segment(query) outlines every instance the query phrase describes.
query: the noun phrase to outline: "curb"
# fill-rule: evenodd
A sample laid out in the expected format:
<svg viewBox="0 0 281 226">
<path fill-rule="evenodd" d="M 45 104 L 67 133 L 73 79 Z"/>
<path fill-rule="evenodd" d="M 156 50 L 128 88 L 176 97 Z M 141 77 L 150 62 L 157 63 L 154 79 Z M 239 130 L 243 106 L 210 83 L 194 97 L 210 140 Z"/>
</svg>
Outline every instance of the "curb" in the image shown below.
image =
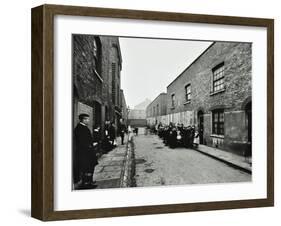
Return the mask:
<svg viewBox="0 0 281 226">
<path fill-rule="evenodd" d="M 212 158 L 222 162 L 232 167 L 240 170 L 249 174 L 252 174 L 252 171 L 248 169 L 233 163 L 218 157 L 205 152 L 198 149 L 192 149 L 197 151 Z"/>
<path fill-rule="evenodd" d="M 134 184 L 133 178 L 134 170 L 134 156 L 132 140 L 128 138 L 128 139 L 126 147 L 126 155 L 124 161 L 124 165 L 122 171 L 123 171 L 121 175 L 120 182 L 120 187 L 132 187 Z"/>
</svg>

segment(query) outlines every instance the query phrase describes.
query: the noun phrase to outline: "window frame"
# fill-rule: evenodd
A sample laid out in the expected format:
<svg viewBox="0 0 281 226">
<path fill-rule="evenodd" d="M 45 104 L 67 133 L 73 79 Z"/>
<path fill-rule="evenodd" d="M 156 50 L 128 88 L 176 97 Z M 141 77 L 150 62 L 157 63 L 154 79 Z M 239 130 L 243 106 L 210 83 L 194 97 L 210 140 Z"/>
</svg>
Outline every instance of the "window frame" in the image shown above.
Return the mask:
<svg viewBox="0 0 281 226">
<path fill-rule="evenodd" d="M 223 91 L 225 88 L 225 66 L 224 62 L 223 62 L 219 64 L 212 69 L 212 92 L 216 93 L 217 92 Z"/>
<path fill-rule="evenodd" d="M 224 109 L 220 109 L 222 108 L 218 109 L 214 109 L 212 112 L 212 134 L 217 135 L 223 135 L 224 137 L 224 122 L 225 114 Z M 217 118 L 216 116 L 217 114 Z"/>
<path fill-rule="evenodd" d="M 174 108 L 175 108 L 175 93 L 171 94 L 171 107 Z"/>
<path fill-rule="evenodd" d="M 191 83 L 189 83 L 185 85 L 185 100 L 186 102 L 190 102 L 191 100 Z M 189 92 L 187 92 L 188 90 L 189 87 Z M 189 95 L 189 99 L 188 97 Z"/>
<path fill-rule="evenodd" d="M 96 73 L 101 77 L 101 49 L 102 49 L 101 47 L 101 43 L 98 36 L 94 36 L 93 47 L 94 45 L 93 50 L 93 54 L 95 65 L 94 64 L 94 69 L 95 73 Z"/>
</svg>

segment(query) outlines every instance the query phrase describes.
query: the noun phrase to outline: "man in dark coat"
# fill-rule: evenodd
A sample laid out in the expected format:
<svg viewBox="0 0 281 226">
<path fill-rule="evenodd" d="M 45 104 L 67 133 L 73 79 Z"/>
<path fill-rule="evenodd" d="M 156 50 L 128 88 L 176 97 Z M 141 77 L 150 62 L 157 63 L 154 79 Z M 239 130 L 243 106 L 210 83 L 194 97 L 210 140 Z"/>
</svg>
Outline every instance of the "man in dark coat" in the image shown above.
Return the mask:
<svg viewBox="0 0 281 226">
<path fill-rule="evenodd" d="M 121 143 L 123 146 L 124 142 L 124 138 L 126 132 L 127 134 L 127 129 L 126 125 L 122 122 L 121 122 L 119 130 L 121 138 Z"/>
<path fill-rule="evenodd" d="M 109 152 L 111 150 L 111 146 L 109 133 L 110 123 L 109 121 L 105 121 L 104 130 L 104 135 L 102 143 L 102 148 L 105 153 Z"/>
<path fill-rule="evenodd" d="M 116 134 L 115 127 L 113 122 L 111 122 L 109 129 L 109 133 L 110 141 L 113 148 L 114 146 L 114 142 L 116 138 Z"/>
<path fill-rule="evenodd" d="M 91 132 L 88 127 L 89 121 L 89 115 L 87 114 L 80 114 L 79 117 L 79 121 L 80 121 L 77 125 L 74 131 L 75 147 L 76 154 L 75 157 L 77 158 L 79 174 L 81 178 L 82 181 L 81 188 L 92 188 L 96 187 L 93 182 L 93 179 L 92 179 L 94 171 L 95 165 L 97 164 L 97 160 L 96 155 L 94 148 L 94 141 Z"/>
</svg>

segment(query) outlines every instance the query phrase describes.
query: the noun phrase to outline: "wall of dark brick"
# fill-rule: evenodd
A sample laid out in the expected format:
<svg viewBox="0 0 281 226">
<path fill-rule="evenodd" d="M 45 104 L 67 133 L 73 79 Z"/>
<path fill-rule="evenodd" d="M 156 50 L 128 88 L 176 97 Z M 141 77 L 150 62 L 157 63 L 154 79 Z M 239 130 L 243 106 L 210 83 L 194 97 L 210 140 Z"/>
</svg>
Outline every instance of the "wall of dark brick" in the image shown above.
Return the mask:
<svg viewBox="0 0 281 226">
<path fill-rule="evenodd" d="M 101 115 L 100 124 L 103 130 L 105 120 L 108 120 L 118 122 L 117 116 L 122 117 L 122 101 L 121 85 L 120 83 L 121 79 L 122 59 L 118 37 L 117 37 L 86 35 L 73 35 L 73 68 L 74 104 L 74 113 L 78 111 L 75 108 L 78 102 L 89 105 L 93 108 L 93 114 L 95 118 L 95 103 L 98 102 L 101 109 Z M 94 39 L 98 40 L 100 44 L 100 60 L 98 65 L 95 65 L 94 54 Z M 112 85 L 112 63 L 116 65 L 115 70 L 115 83 Z M 114 85 L 116 91 L 115 100 L 112 99 L 112 86 Z M 98 76 L 93 69 L 94 67 L 98 68 Z M 125 98 L 123 95 L 123 103 Z"/>
<path fill-rule="evenodd" d="M 165 93 L 161 93 L 147 106 L 146 111 L 146 116 L 149 117 L 153 117 L 157 116 L 166 115 L 167 113 L 167 100 L 166 98 L 167 94 Z M 154 113 L 153 112 L 153 108 L 157 109 L 157 105 L 159 105 L 159 109 L 158 113 L 156 109 Z"/>
<path fill-rule="evenodd" d="M 184 72 L 174 81 L 167 87 L 167 108 L 168 114 L 182 111 L 198 109 L 199 108 L 203 108 L 205 113 L 209 112 L 209 109 L 216 107 L 214 106 L 224 105 L 226 110 L 241 110 L 241 107 L 244 100 L 251 95 L 252 88 L 251 83 L 251 44 L 243 43 L 236 43 L 216 42 Z M 209 95 L 212 91 L 211 87 L 212 81 L 212 69 L 221 62 L 224 62 L 225 68 L 225 92 L 220 93 L 213 95 Z M 185 104 L 185 97 L 184 86 L 189 83 L 191 84 L 191 100 L 190 104 Z M 175 109 L 172 109 L 170 95 L 175 92 L 176 98 L 176 105 Z"/>
<path fill-rule="evenodd" d="M 102 82 L 99 77 L 95 75 L 93 68 L 95 67 L 94 55 L 93 51 L 94 47 L 93 36 L 73 35 L 73 68 L 72 66 L 73 74 L 73 81 L 78 97 L 77 95 L 78 100 L 88 105 L 93 106 L 94 101 L 102 102 L 101 94 L 102 90 Z"/>
<path fill-rule="evenodd" d="M 179 112 L 191 111 L 194 115 L 192 124 L 197 125 L 197 114 L 200 109 L 204 112 L 204 143 L 208 145 L 219 147 L 233 152 L 233 148 L 239 146 L 239 150 L 234 150 L 237 152 L 242 152 L 243 144 L 247 143 L 248 138 L 247 129 L 247 121 L 245 112 L 243 108 L 245 101 L 251 101 L 252 83 L 251 67 L 252 61 L 252 49 L 250 43 L 241 43 L 215 42 L 181 74 L 171 83 L 167 86 L 167 113 L 172 115 Z M 212 110 L 223 107 L 225 114 L 225 132 L 224 137 L 216 136 L 212 135 Z M 225 91 L 213 94 L 212 86 L 213 68 L 224 61 L 225 73 Z M 190 103 L 186 103 L 185 96 L 185 91 L 184 86 L 191 83 L 191 99 Z M 176 99 L 174 109 L 172 106 L 171 96 L 174 92 Z"/>
</svg>

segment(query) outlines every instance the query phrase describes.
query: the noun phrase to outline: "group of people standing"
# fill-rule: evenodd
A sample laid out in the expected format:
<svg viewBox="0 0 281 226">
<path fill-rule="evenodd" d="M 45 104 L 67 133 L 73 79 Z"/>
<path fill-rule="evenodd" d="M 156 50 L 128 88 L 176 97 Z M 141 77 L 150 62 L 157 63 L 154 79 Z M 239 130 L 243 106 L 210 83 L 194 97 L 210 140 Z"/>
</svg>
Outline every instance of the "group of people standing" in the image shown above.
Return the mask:
<svg viewBox="0 0 281 226">
<path fill-rule="evenodd" d="M 174 123 L 170 123 L 169 125 L 164 125 L 161 123 L 159 123 L 152 128 L 152 132 L 158 134 L 159 137 L 162 138 L 164 143 L 172 148 L 174 148 L 178 146 L 181 146 L 189 148 L 193 148 L 198 146 L 199 142 L 199 134 L 197 130 L 196 132 L 195 126 L 189 126 L 185 127 L 183 124 L 179 124 L 175 125 Z"/>
<path fill-rule="evenodd" d="M 97 187 L 96 183 L 93 179 L 93 176 L 95 167 L 98 163 L 98 157 L 104 153 L 108 152 L 117 146 L 116 137 L 116 128 L 114 123 L 106 120 L 104 127 L 104 135 L 102 133 L 100 125 L 95 125 L 92 133 L 88 127 L 90 120 L 90 116 L 87 114 L 79 114 L 79 122 L 74 130 L 74 137 L 73 160 L 73 168 L 74 184 L 79 185 L 76 189 L 86 189 L 93 188 Z M 121 144 L 124 145 L 124 136 L 127 131 L 126 126 L 122 121 L 119 127 L 119 133 L 121 137 Z"/>
</svg>

